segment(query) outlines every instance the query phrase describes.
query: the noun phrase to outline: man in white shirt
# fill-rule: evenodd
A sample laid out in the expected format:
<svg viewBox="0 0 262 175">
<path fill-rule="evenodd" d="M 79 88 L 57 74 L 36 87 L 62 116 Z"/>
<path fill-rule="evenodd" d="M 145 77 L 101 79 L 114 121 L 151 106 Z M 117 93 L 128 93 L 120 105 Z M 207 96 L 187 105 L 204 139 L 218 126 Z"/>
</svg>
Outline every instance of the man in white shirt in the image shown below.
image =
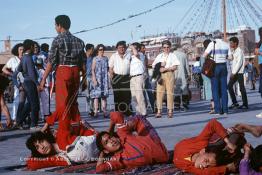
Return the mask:
<svg viewBox="0 0 262 175">
<path fill-rule="evenodd" d="M 145 83 L 145 79 L 144 75 L 145 71 L 144 59 L 145 59 L 144 55 L 140 52 L 141 47 L 139 43 L 136 42 L 131 45 L 131 53 L 132 53 L 130 65 L 130 86 L 132 98 L 134 100 L 136 107 L 136 113 L 139 115 L 145 115 L 147 114 L 145 98 L 144 93 Z"/>
<path fill-rule="evenodd" d="M 167 95 L 167 99 L 168 117 L 171 118 L 173 117 L 174 101 L 174 72 L 177 68 L 177 66 L 181 64 L 180 63 L 175 54 L 170 52 L 171 48 L 171 42 L 167 40 L 162 42 L 163 53 L 159 54 L 156 58 L 152 64 L 153 69 L 154 68 L 156 64 L 161 62 L 161 69 L 160 67 L 161 77 L 163 81 L 164 82 L 160 85 L 161 84 L 157 83 L 157 107 L 158 111 L 156 115 L 157 119 L 161 117 L 162 109 L 163 98 L 166 90 Z"/>
<path fill-rule="evenodd" d="M 214 71 L 214 75 L 211 79 L 212 89 L 212 93 L 215 106 L 215 115 L 220 115 L 227 114 L 228 112 L 228 104 L 227 83 L 227 73 L 228 75 L 227 66 L 227 60 L 229 49 L 229 48 L 228 44 L 221 39 L 221 36 L 217 36 L 220 37 L 220 38 L 215 39 L 215 41 L 209 43 L 209 44 L 204 53 L 203 57 L 206 58 L 209 54 L 215 62 L 216 66 Z"/>
<path fill-rule="evenodd" d="M 231 109 L 237 108 L 244 109 L 248 109 L 248 103 L 245 86 L 244 85 L 244 81 L 243 72 L 244 74 L 245 61 L 243 51 L 238 47 L 239 41 L 237 37 L 233 37 L 229 39 L 230 43 L 231 52 L 230 58 L 232 58 L 232 71 L 228 85 L 228 90 L 231 97 L 232 103 L 232 105 L 228 108 Z M 241 95 L 242 97 L 243 105 L 239 106 L 238 102 L 237 102 L 233 86 L 237 81 L 239 84 Z"/>
<path fill-rule="evenodd" d="M 15 72 L 16 69 L 20 62 L 21 57 L 22 59 L 23 53 L 23 44 L 21 43 L 17 43 L 12 49 L 12 55 L 13 53 L 14 57 L 10 58 L 6 64 L 3 68 L 2 70 L 6 75 L 11 76 L 12 76 L 12 73 Z M 17 111 L 19 103 L 19 90 L 15 85 L 14 87 L 14 99 L 12 113 L 12 120 L 15 120 L 16 118 Z"/>
<path fill-rule="evenodd" d="M 123 112 L 125 115 L 129 116 L 132 114 L 131 110 L 132 110 L 131 106 L 131 102 L 130 81 L 130 68 L 131 54 L 126 52 L 127 47 L 126 46 L 126 42 L 124 41 L 120 41 L 116 44 L 117 52 L 112 55 L 109 60 L 109 70 L 114 95 L 115 111 Z"/>
</svg>

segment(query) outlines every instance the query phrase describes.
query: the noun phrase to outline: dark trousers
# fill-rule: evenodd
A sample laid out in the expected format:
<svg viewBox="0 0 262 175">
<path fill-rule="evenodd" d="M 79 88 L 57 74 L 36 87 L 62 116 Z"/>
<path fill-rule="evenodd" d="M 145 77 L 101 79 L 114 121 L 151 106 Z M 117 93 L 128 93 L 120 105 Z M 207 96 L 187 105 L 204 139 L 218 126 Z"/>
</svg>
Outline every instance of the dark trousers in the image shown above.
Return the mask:
<svg viewBox="0 0 262 175">
<path fill-rule="evenodd" d="M 181 103 L 181 96 L 175 96 L 174 101 L 175 107 L 180 107 Z M 188 105 L 189 103 L 189 95 L 182 95 L 182 104 L 184 105 Z"/>
<path fill-rule="evenodd" d="M 150 102 L 150 106 L 151 106 L 153 113 L 155 110 L 155 96 L 154 96 L 151 84 L 149 80 L 149 77 L 147 77 L 145 81 L 145 88 L 144 95 L 146 100 L 146 94 L 147 94 L 149 102 Z"/>
<path fill-rule="evenodd" d="M 233 86 L 237 81 L 239 84 L 240 90 L 242 98 L 243 105 L 248 106 L 247 96 L 246 94 L 246 90 L 244 84 L 244 79 L 243 74 L 237 74 L 232 78 L 230 78 L 228 85 L 228 89 L 232 102 L 232 104 L 236 104 L 237 102 Z"/>
<path fill-rule="evenodd" d="M 126 116 L 132 115 L 131 99 L 130 84 L 130 79 L 129 75 L 121 75 L 115 74 L 112 80 L 112 84 L 114 96 L 115 110 L 116 111 L 123 112 Z"/>
<path fill-rule="evenodd" d="M 25 119 L 27 115 L 24 113 L 28 113 L 27 112 L 29 108 L 31 111 L 31 116 L 30 114 L 31 120 L 31 127 L 37 126 L 38 125 L 39 113 L 40 108 L 39 101 L 38 93 L 36 85 L 33 81 L 29 80 L 25 80 L 25 81 L 23 84 L 25 91 L 26 98 L 28 102 L 23 109 L 23 111 L 21 115 L 21 119 L 19 116 L 19 119 L 18 124 L 21 124 Z"/>
<path fill-rule="evenodd" d="M 212 86 L 212 92 L 215 108 L 215 112 L 218 113 L 228 113 L 228 103 L 227 84 L 227 67 L 226 63 L 218 63 L 220 64 L 216 64 L 214 75 L 211 80 Z"/>
<path fill-rule="evenodd" d="M 16 122 L 19 124 L 22 124 L 24 121 L 28 113 L 29 114 L 30 112 L 30 107 L 29 110 L 27 106 L 29 106 L 25 104 L 26 100 L 26 94 L 24 90 L 20 91 L 19 92 L 19 102 L 17 110 Z"/>
</svg>

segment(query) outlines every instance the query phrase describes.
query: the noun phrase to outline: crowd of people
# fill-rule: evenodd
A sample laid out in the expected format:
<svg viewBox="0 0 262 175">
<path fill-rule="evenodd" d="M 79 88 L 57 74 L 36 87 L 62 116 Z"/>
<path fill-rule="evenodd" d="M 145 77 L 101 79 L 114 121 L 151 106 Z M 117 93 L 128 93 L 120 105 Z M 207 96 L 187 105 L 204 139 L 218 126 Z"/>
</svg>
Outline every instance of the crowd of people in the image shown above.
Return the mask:
<svg viewBox="0 0 262 175">
<path fill-rule="evenodd" d="M 104 55 L 105 47 L 102 43 L 95 46 L 91 44 L 86 44 L 69 32 L 71 22 L 69 17 L 65 15 L 60 15 L 55 18 L 55 28 L 58 34 L 54 39 L 49 51 L 49 45 L 45 43 L 40 46 L 37 42 L 28 39 L 14 46 L 12 52 L 15 57 L 11 58 L 3 68 L 4 77 L 1 73 L 1 87 L 0 92 L 1 108 L 7 119 L 7 128 L 24 129 L 24 123 L 29 123 L 30 130 L 37 131 L 26 141 L 26 146 L 31 150 L 32 154 L 27 163 L 29 169 L 37 169 L 52 166 L 62 166 L 93 161 L 97 161 L 96 169 L 98 173 L 120 169 L 168 162 L 169 156 L 168 152 L 154 128 L 146 118 L 148 113 L 148 101 L 156 118 L 161 118 L 163 113 L 163 102 L 166 93 L 167 118 L 173 118 L 175 108 L 188 108 L 190 97 L 189 83 L 190 79 L 190 73 L 187 55 L 182 48 L 173 48 L 171 42 L 167 40 L 162 42 L 162 52 L 157 56 L 152 64 L 153 72 L 152 79 L 149 75 L 147 55 L 145 53 L 145 45 L 137 42 L 127 45 L 125 41 L 119 41 L 116 45 L 116 52 L 109 58 Z M 251 145 L 246 142 L 243 133 L 249 132 L 258 137 L 262 132 L 261 126 L 239 124 L 226 130 L 218 121 L 212 119 L 198 136 L 180 141 L 175 145 L 173 162 L 176 167 L 195 174 L 222 174 L 240 171 L 240 173 L 262 172 L 262 156 L 258 157 L 262 152 L 261 145 L 253 150 Z M 255 77 L 254 66 L 251 59 L 246 65 L 243 52 L 239 46 L 239 41 L 237 37 L 229 38 L 230 46 L 218 36 L 214 41 L 208 40 L 204 41 L 205 53 L 199 58 L 199 66 L 201 70 L 206 59 L 213 59 L 215 63 L 214 76 L 210 78 L 202 74 L 203 84 L 206 99 L 211 101 L 211 109 L 210 114 L 221 115 L 228 114 L 229 109 L 249 109 L 244 80 L 244 71 L 248 72 L 251 83 L 251 88 L 255 89 L 254 81 Z M 87 92 L 87 98 L 90 108 L 90 116 L 94 118 L 99 116 L 99 105 L 100 103 L 104 118 L 110 118 L 110 123 L 108 131 L 99 132 L 81 119 L 77 101 L 79 90 Z M 2 82 L 7 81 L 5 76 L 10 76 L 15 86 L 13 112 L 11 116 L 3 98 L 3 92 L 7 84 Z M 259 29 L 260 40 L 256 48 L 261 72 L 262 70 L 262 28 Z M 113 91 L 115 112 L 107 112 L 107 100 L 111 87 Z M 50 95 L 53 89 L 55 83 L 55 111 L 50 112 Z M 234 86 L 238 82 L 243 104 L 239 105 L 236 98 Z M 58 129 L 55 136 L 51 132 L 50 127 L 58 121 Z M 231 72 L 228 73 L 227 61 L 232 60 Z M 260 76 L 260 85 L 259 90 L 262 98 L 262 76 Z M 228 107 L 228 91 L 232 101 L 232 105 Z M 45 122 L 44 127 L 39 127 L 40 118 Z M 243 147 L 246 154 L 240 153 Z M 132 110 L 132 101 L 136 109 Z M 261 117 L 262 113 L 256 116 Z"/>
</svg>

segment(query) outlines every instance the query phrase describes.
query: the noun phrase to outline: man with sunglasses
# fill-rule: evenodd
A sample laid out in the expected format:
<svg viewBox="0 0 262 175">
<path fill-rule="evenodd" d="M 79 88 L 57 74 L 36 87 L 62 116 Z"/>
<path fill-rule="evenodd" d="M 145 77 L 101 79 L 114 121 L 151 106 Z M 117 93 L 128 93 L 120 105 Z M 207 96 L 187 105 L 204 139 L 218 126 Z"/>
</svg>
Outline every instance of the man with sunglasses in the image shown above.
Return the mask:
<svg viewBox="0 0 262 175">
<path fill-rule="evenodd" d="M 171 42 L 167 40 L 166 40 L 162 42 L 162 46 L 163 52 L 158 55 L 152 64 L 153 69 L 157 63 L 161 63 L 161 67 L 160 69 L 162 81 L 163 83 L 161 84 L 157 83 L 157 107 L 158 111 L 156 115 L 156 119 L 161 117 L 163 99 L 166 90 L 167 95 L 167 99 L 168 117 L 171 118 L 173 117 L 174 101 L 174 76 L 174 72 L 177 68 L 177 66 L 181 64 L 175 54 L 170 52 L 171 48 Z"/>
</svg>

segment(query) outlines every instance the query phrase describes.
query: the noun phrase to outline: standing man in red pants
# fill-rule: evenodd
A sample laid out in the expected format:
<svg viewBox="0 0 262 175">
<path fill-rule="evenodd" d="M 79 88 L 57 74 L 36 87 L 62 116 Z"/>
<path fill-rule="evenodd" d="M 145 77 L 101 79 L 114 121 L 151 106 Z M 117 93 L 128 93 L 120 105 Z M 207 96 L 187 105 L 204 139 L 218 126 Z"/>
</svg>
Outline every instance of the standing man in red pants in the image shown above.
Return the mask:
<svg viewBox="0 0 262 175">
<path fill-rule="evenodd" d="M 72 35 L 69 31 L 70 26 L 71 22 L 69 17 L 65 15 L 60 15 L 55 18 L 55 28 L 58 34 L 58 36 L 53 40 L 51 48 L 49 54 L 48 59 L 48 63 L 40 85 L 41 89 L 43 89 L 46 79 L 53 68 L 56 66 L 56 111 L 51 115 L 56 121 L 61 118 L 69 117 L 73 123 L 80 121 L 80 114 L 78 109 L 77 98 L 77 93 L 79 88 L 80 80 L 80 71 L 83 71 L 83 75 L 85 75 L 85 64 L 83 64 L 85 57 L 84 46 L 85 48 L 84 42 L 80 39 Z"/>
</svg>

